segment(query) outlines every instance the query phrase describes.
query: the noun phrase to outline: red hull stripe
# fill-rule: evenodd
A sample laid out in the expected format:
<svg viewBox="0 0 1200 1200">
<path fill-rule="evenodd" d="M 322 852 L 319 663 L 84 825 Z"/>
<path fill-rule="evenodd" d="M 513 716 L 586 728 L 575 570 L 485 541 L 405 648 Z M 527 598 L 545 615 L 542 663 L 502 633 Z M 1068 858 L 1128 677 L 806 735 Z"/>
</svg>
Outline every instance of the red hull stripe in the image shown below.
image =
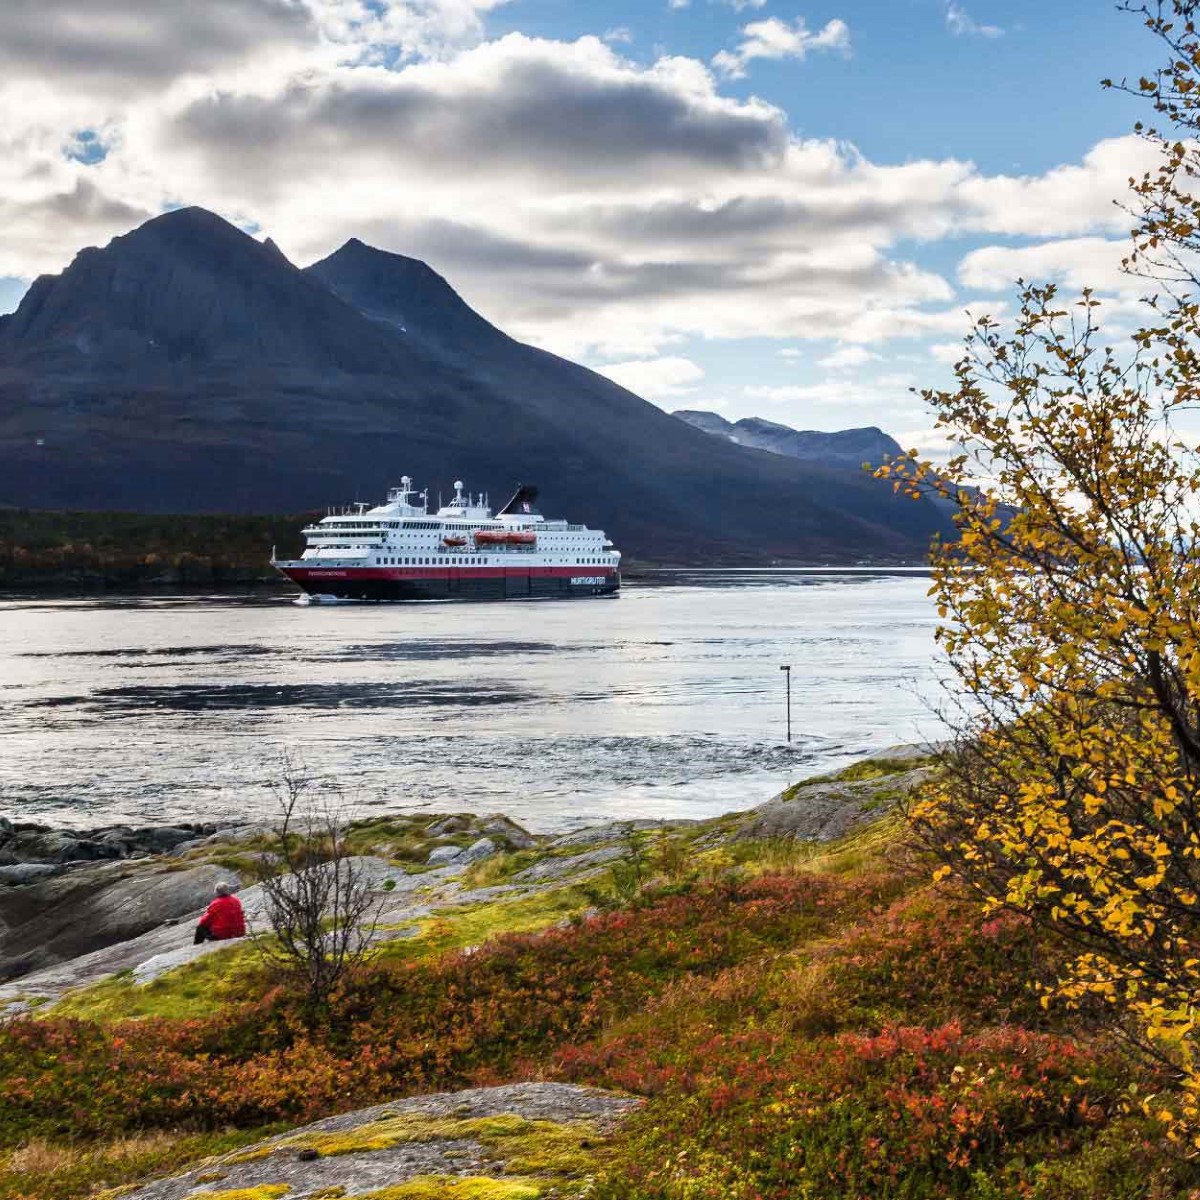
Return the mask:
<svg viewBox="0 0 1200 1200">
<path fill-rule="evenodd" d="M 497 579 L 539 577 L 612 577 L 615 573 L 612 569 L 599 566 L 581 565 L 566 567 L 540 567 L 518 568 L 494 567 L 465 568 L 393 567 L 347 568 L 280 568 L 288 577 L 298 582 L 318 581 L 323 579 L 340 580 L 396 580 L 417 581 L 427 579 L 441 581 L 452 579 Z"/>
</svg>

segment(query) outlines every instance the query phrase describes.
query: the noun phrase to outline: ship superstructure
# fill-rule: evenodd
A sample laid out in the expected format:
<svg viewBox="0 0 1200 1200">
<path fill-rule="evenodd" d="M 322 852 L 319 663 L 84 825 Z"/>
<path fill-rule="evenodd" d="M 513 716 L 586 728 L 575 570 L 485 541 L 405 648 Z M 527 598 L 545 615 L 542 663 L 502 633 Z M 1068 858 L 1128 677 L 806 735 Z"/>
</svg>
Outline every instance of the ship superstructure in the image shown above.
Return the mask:
<svg viewBox="0 0 1200 1200">
<path fill-rule="evenodd" d="M 379 507 L 362 504 L 328 515 L 303 530 L 307 545 L 299 560 L 271 560 L 276 568 L 310 595 L 359 600 L 504 599 L 616 594 L 620 587 L 620 555 L 601 531 L 543 516 L 536 508 L 537 488 L 521 485 L 510 501 L 494 514 L 485 495 L 464 494 L 462 481 L 456 482 L 454 498 L 430 514 L 427 492 L 416 493 L 407 475 Z"/>
</svg>

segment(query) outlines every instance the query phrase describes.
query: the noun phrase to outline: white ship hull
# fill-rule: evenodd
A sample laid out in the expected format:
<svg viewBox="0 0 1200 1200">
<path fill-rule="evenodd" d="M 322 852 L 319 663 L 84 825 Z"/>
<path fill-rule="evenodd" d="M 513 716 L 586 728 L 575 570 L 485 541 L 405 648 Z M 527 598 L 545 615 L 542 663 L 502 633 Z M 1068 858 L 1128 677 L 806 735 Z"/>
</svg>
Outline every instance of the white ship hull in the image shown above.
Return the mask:
<svg viewBox="0 0 1200 1200">
<path fill-rule="evenodd" d="M 308 544 L 299 560 L 271 560 L 278 570 L 310 596 L 340 600 L 386 601 L 519 599 L 609 595 L 620 591 L 620 556 L 602 532 L 561 520 L 546 520 L 533 506 L 537 489 L 523 487 L 494 517 L 485 497 L 465 497 L 458 483 L 454 500 L 431 515 L 423 495 L 417 504 L 407 476 L 381 507 L 362 506 L 328 516 L 304 530 Z"/>
</svg>

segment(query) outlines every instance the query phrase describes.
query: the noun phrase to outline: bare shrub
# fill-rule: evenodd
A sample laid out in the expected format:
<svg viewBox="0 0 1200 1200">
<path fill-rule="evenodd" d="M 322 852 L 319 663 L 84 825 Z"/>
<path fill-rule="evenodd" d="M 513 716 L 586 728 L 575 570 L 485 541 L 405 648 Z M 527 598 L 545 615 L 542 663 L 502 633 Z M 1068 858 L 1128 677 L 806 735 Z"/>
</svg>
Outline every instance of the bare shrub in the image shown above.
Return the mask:
<svg viewBox="0 0 1200 1200">
<path fill-rule="evenodd" d="M 273 968 L 291 979 L 303 994 L 306 1012 L 311 1019 L 326 1011 L 333 991 L 369 958 L 382 900 L 372 887 L 369 873 L 347 847 L 345 807 L 339 796 L 317 796 L 313 780 L 305 768 L 285 758 L 275 790 L 280 812 L 274 848 L 262 852 L 256 861 L 256 876 L 262 892 L 265 929 L 253 935 L 260 956 Z"/>
</svg>

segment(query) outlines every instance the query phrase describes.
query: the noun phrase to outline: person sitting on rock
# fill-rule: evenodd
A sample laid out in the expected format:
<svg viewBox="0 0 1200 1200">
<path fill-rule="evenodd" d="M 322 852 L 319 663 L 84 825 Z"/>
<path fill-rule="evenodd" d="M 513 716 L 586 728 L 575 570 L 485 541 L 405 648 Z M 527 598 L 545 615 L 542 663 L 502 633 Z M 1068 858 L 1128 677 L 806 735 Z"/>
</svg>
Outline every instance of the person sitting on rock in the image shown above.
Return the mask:
<svg viewBox="0 0 1200 1200">
<path fill-rule="evenodd" d="M 231 884 L 220 882 L 215 885 L 215 896 L 198 923 L 195 933 L 194 944 L 244 937 L 247 932 L 242 904 L 232 892 Z"/>
</svg>

